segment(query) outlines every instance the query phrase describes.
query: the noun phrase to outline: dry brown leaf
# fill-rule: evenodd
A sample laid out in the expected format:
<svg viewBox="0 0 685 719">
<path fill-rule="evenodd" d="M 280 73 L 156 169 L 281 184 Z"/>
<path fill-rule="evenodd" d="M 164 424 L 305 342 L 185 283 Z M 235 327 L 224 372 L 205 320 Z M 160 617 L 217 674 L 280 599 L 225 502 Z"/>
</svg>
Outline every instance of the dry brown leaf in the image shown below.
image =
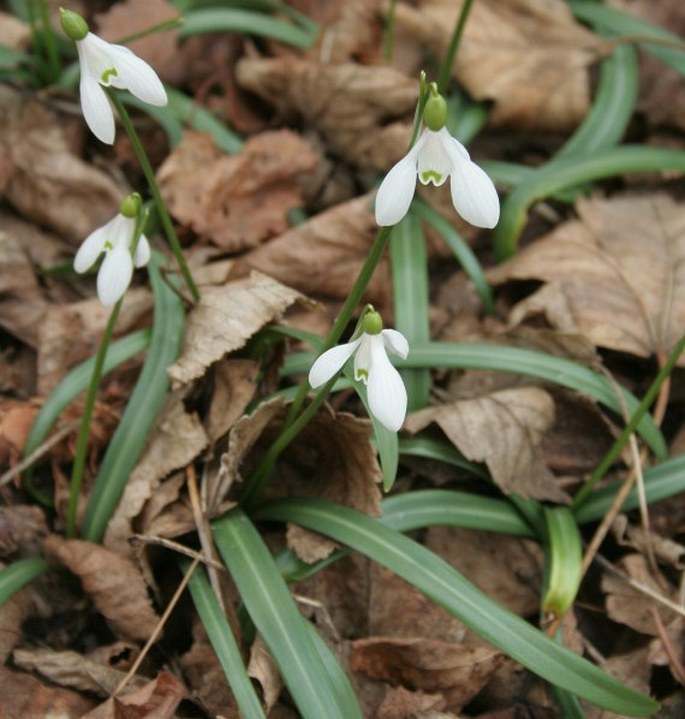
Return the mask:
<svg viewBox="0 0 685 719">
<path fill-rule="evenodd" d="M 10 13 L 4 12 L 0 12 L 0 44 L 14 50 L 27 50 L 29 46 L 31 38 L 31 28 L 29 24 L 24 22 Z"/>
<path fill-rule="evenodd" d="M 283 682 L 277 665 L 262 638 L 258 635 L 252 645 L 250 651 L 250 656 L 247 668 L 248 675 L 261 686 L 264 707 L 267 716 L 276 703 L 283 687 Z"/>
<path fill-rule="evenodd" d="M 319 412 L 300 434 L 284 454 L 281 480 L 274 483 L 284 489 L 288 496 L 305 497 L 314 497 L 353 508 L 362 513 L 373 516 L 380 516 L 380 493 L 377 485 L 382 481 L 382 471 L 378 463 L 376 452 L 371 442 L 371 426 L 369 420 L 362 420 L 350 414 L 340 413 L 334 417 L 327 412 Z M 337 547 L 336 543 L 320 535 L 295 525 L 289 525 L 287 532 L 288 544 L 304 562 L 313 562 L 325 558 Z"/>
<path fill-rule="evenodd" d="M 207 287 L 203 289 L 200 301 L 189 315 L 186 326 L 182 351 L 178 361 L 167 370 L 175 388 L 201 376 L 208 367 L 226 354 L 242 347 L 248 339 L 265 325 L 280 318 L 286 309 L 296 302 L 305 300 L 298 292 L 262 274 L 255 272 L 250 277 L 233 282 L 221 287 Z"/>
<path fill-rule="evenodd" d="M 446 719 L 457 716 L 452 714 L 444 714 L 440 711 L 446 707 L 446 699 L 440 694 L 427 694 L 423 692 L 412 692 L 403 687 L 387 687 L 382 701 L 374 715 L 378 719 L 398 719 L 408 717 L 419 719 L 438 719 L 442 716 Z"/>
<path fill-rule="evenodd" d="M 475 398 L 432 407 L 410 414 L 404 426 L 410 433 L 417 433 L 433 422 L 439 425 L 450 441 L 471 461 L 485 461 L 496 484 L 506 493 L 515 493 L 525 497 L 562 501 L 566 500 L 566 495 L 558 486 L 543 460 L 540 448 L 541 439 L 554 420 L 554 404 L 549 394 L 542 389 L 530 387 L 503 390 Z"/>
<path fill-rule="evenodd" d="M 38 408 L 35 404 L 5 398 L 0 396 L 0 467 L 12 466 L 21 458 L 27 437 L 33 422 L 38 412 Z M 2 542 L 0 538 L 0 557 L 2 554 Z"/>
<path fill-rule="evenodd" d="M 565 223 L 489 273 L 490 279 L 497 284 L 513 280 L 540 280 L 548 284 L 514 307 L 510 320 L 516 324 L 532 314 L 543 314 L 558 330 L 586 335 L 595 345 L 646 357 L 658 352 L 668 352 L 680 337 L 685 323 L 685 209 L 665 194 L 656 194 L 646 197 L 626 196 L 609 200 L 580 200 L 577 205 L 579 219 Z M 681 356 L 679 364 L 684 365 L 685 359 Z"/>
<path fill-rule="evenodd" d="M 489 677 L 501 663 L 501 654 L 493 648 L 484 646 L 472 647 L 437 640 L 372 637 L 351 642 L 350 665 L 351 670 L 363 673 L 370 677 L 430 693 L 440 692 L 446 698 L 449 705 L 461 707 L 477 694 L 487 682 Z"/>
<path fill-rule="evenodd" d="M 385 169 L 399 159 L 406 151 L 411 132 L 409 119 L 414 109 L 418 94 L 417 82 L 387 66 L 364 66 L 352 63 L 330 64 L 289 56 L 278 58 L 243 58 L 236 67 L 238 82 L 286 115 L 298 114 L 321 134 L 333 154 L 363 169 Z M 394 118 L 409 118 L 404 122 L 392 122 Z"/>
<path fill-rule="evenodd" d="M 205 429 L 212 445 L 227 432 L 244 412 L 253 397 L 257 387 L 258 363 L 247 359 L 229 359 L 222 362 L 217 362 L 213 378 L 213 390 L 210 407 L 205 422 Z"/>
<path fill-rule="evenodd" d="M 284 232 L 289 226 L 287 215 L 289 210 L 304 206 L 297 184 L 298 177 L 313 170 L 318 159 L 311 147 L 292 131 L 282 130 L 261 133 L 248 139 L 240 153 L 230 156 L 215 145 L 210 135 L 187 130 L 182 141 L 157 172 L 160 188 L 169 209 L 176 219 L 193 229 L 197 234 L 206 236 L 223 251 L 236 252 L 257 246 L 266 239 Z"/>
<path fill-rule="evenodd" d="M 157 626 L 158 618 L 151 605 L 146 586 L 139 569 L 129 560 L 99 545 L 80 540 L 68 540 L 56 535 L 50 535 L 43 544 L 44 552 L 63 564 L 80 579 L 84 590 L 92 599 L 97 609 L 107 620 L 114 631 L 123 637 L 138 640 L 148 639 Z"/>
<path fill-rule="evenodd" d="M 21 556 L 38 556 L 42 541 L 48 533 L 48 529 L 44 510 L 36 505 L 14 505 L 0 508 L 0 557 L 7 557 L 17 554 Z"/>
<path fill-rule="evenodd" d="M 110 698 L 100 706 L 83 715 L 83 719 L 119 719 L 123 717 L 145 717 L 145 719 L 177 719 L 176 709 L 180 703 L 186 696 L 186 690 L 182 683 L 172 674 L 166 671 L 161 671 L 155 679 L 151 680 L 144 686 L 134 691 Z"/>
<path fill-rule="evenodd" d="M 32 591 L 30 587 L 25 587 L 21 590 L 16 592 L 6 601 L 0 605 L 0 665 L 4 664 L 14 649 L 23 639 L 23 634 L 21 628 L 23 622 L 30 612 L 33 605 L 32 596 Z M 0 562 L 0 570 L 4 569 L 5 564 Z M 4 716 L 0 709 L 0 717 Z"/>
<path fill-rule="evenodd" d="M 606 593 L 606 614 L 614 621 L 628 626 L 638 632 L 651 636 L 659 636 L 652 612 L 652 608 L 657 608 L 663 623 L 670 624 L 676 616 L 673 611 L 657 604 L 655 600 L 633 588 L 623 579 L 611 573 L 606 573 L 602 579 L 602 588 Z M 632 579 L 637 581 L 651 590 L 677 603 L 676 592 L 671 589 L 665 590 L 653 577 L 646 559 L 638 553 L 624 556 L 616 565 L 622 570 Z"/>
<path fill-rule="evenodd" d="M 561 0 L 481 0 L 472 7 L 452 73 L 476 100 L 493 100 L 494 107 L 489 119 L 494 125 L 515 127 L 520 129 L 565 131 L 574 127 L 584 118 L 589 106 L 588 66 L 596 60 L 602 42 L 597 36 L 574 21 L 570 8 Z M 396 19 L 397 25 L 418 38 L 422 44 L 441 56 L 447 49 L 462 3 L 451 0 L 421 0 L 415 8 L 406 3 L 398 3 Z"/>
<path fill-rule="evenodd" d="M 0 89 L 0 106 L 4 107 L 0 120 L 0 156 L 7 159 L 10 169 L 4 192 L 7 199 L 23 216 L 54 230 L 71 241 L 82 241 L 92 230 L 108 221 L 117 211 L 119 203 L 128 190 L 91 164 L 87 164 L 71 152 L 58 122 L 33 96 L 14 91 L 3 85 Z"/>
<path fill-rule="evenodd" d="M 151 434 L 148 438 L 144 454 L 130 476 L 118 505 L 108 524 L 104 542 L 105 546 L 123 556 L 133 556 L 136 552 L 127 541 L 133 533 L 132 523 L 142 510 L 144 505 L 156 491 L 161 479 L 173 471 L 186 466 L 192 462 L 208 444 L 208 438 L 197 415 L 188 413 L 185 409 L 184 402 L 186 391 L 176 391 L 169 395 Z"/>
<path fill-rule="evenodd" d="M 13 654 L 13 662 L 20 668 L 38 673 L 58 685 L 90 693 L 103 698 L 109 696 L 126 676 L 125 672 L 92 660 L 74 651 L 54 651 L 50 649 L 16 649 Z M 130 684 L 134 687 L 145 686 L 146 680 L 141 677 L 133 677 Z"/>
<path fill-rule="evenodd" d="M 343 300 L 348 294 L 367 255 L 377 229 L 371 206 L 371 196 L 364 196 L 341 204 L 316 216 L 242 257 L 238 262 L 239 266 L 256 269 L 294 287 L 307 294 Z M 366 298 L 381 307 L 389 306 L 390 284 L 388 262 L 382 259 L 367 289 Z"/>
<path fill-rule="evenodd" d="M 107 12 L 96 15 L 97 34 L 109 42 L 119 42 L 123 38 L 148 29 L 159 24 L 179 17 L 179 10 L 166 0 L 147 0 L 143 3 L 132 0 L 125 0 L 111 6 Z M 186 59 L 179 50 L 177 29 L 147 34 L 126 44 L 127 47 L 151 65 L 163 81 L 174 84 L 182 84 L 186 74 Z"/>
<path fill-rule="evenodd" d="M 510 537 L 503 543 L 501 536 L 493 533 L 449 527 L 433 527 L 428 530 L 425 542 L 427 547 L 442 557 L 492 599 L 518 614 L 524 616 L 534 615 L 539 609 L 540 588 L 542 581 L 542 561 L 539 546 L 532 541 Z"/>
<path fill-rule="evenodd" d="M 81 719 L 87 711 L 93 707 L 94 703 L 91 699 L 71 690 L 53 686 L 23 672 L 15 672 L 4 666 L 0 666 L 0 717 L 8 719 L 56 718 L 63 719 Z"/>
</svg>

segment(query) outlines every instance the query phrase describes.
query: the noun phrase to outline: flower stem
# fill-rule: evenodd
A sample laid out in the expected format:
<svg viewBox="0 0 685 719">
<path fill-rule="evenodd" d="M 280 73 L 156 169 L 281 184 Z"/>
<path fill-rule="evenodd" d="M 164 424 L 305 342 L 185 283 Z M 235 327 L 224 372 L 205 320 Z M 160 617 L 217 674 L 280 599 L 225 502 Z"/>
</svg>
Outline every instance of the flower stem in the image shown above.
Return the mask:
<svg viewBox="0 0 685 719">
<path fill-rule="evenodd" d="M 115 304 L 110 315 L 99 347 L 89 385 L 82 418 L 78 434 L 74 461 L 71 474 L 69 498 L 66 522 L 66 534 L 68 538 L 76 537 L 76 516 L 84 469 L 93 412 L 102 371 L 115 324 L 122 304 L 123 298 Z"/>
<path fill-rule="evenodd" d="M 437 83 L 439 92 L 444 93 L 448 84 L 454 60 L 465 25 L 472 6 L 472 0 L 465 0 L 463 4 L 447 50 L 439 69 Z"/>
<path fill-rule="evenodd" d="M 313 417 L 328 395 L 336 379 L 334 376 L 319 392 L 303 412 L 297 416 L 310 389 L 308 381 L 303 380 L 285 418 L 281 432 L 264 456 L 255 470 L 246 481 L 244 490 L 241 497 L 241 504 L 245 507 L 253 505 L 258 501 L 278 458 L 282 452 Z M 355 311 L 386 248 L 392 231 L 392 227 L 383 227 L 378 232 L 352 289 L 334 323 L 328 336 L 319 351 L 319 355 L 331 348 L 338 342 Z"/>
<path fill-rule="evenodd" d="M 143 146 L 134 127 L 129 115 L 120 99 L 114 91 L 107 89 L 108 95 L 116 108 L 126 131 L 130 139 L 135 153 L 139 161 L 155 203 L 159 218 L 167 236 L 168 241 L 179 265 L 181 272 L 194 300 L 199 301 L 199 291 L 192 277 L 171 219 L 161 195 L 153 170 Z"/>
</svg>

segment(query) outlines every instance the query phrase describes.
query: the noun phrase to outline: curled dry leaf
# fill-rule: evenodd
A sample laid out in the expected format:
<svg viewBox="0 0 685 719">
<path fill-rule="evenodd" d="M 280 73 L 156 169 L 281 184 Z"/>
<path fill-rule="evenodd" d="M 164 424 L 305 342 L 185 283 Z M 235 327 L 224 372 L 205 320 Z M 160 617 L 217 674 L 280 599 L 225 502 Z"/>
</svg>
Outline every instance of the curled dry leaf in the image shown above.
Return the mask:
<svg viewBox="0 0 685 719">
<path fill-rule="evenodd" d="M 259 363 L 246 359 L 229 359 L 222 362 L 216 363 L 213 379 L 213 391 L 209 410 L 205 422 L 205 426 L 209 439 L 212 444 L 225 435 L 228 431 L 244 412 L 254 396 L 257 386 L 257 378 L 259 370 Z"/>
<path fill-rule="evenodd" d="M 427 694 L 423 692 L 412 692 L 401 686 L 396 687 L 387 687 L 382 701 L 374 715 L 378 719 L 395 719 L 399 717 L 416 717 L 416 719 L 451 719 L 457 716 L 453 714 L 445 714 L 441 712 L 446 706 L 446 699 L 440 694 Z"/>
<path fill-rule="evenodd" d="M 0 606 L 0 665 L 4 664 L 16 646 L 22 641 L 23 635 L 21 628 L 23 622 L 29 614 L 33 604 L 31 586 L 22 589 L 14 594 Z M 0 570 L 4 569 L 5 564 L 0 563 Z M 0 703 L 0 717 L 2 715 Z"/>
<path fill-rule="evenodd" d="M 247 669 L 248 674 L 254 681 L 258 682 L 261 689 L 264 706 L 267 716 L 277 702 L 283 686 L 283 682 L 277 665 L 260 635 L 258 635 L 252 645 Z"/>
<path fill-rule="evenodd" d="M 452 72 L 474 99 L 494 101 L 494 107 L 489 119 L 495 125 L 506 125 L 521 129 L 565 131 L 574 127 L 584 118 L 589 106 L 589 89 L 588 66 L 598 59 L 601 39 L 575 22 L 570 9 L 562 0 L 482 0 L 472 7 Z M 440 56 L 446 51 L 462 2 L 457 3 L 452 0 L 421 0 L 415 8 L 407 3 L 398 3 L 396 21 L 398 25 Z"/>
<path fill-rule="evenodd" d="M 151 719 L 175 719 L 177 707 L 186 696 L 186 690 L 182 683 L 172 674 L 166 671 L 161 671 L 157 677 L 134 691 L 107 699 L 105 703 L 83 715 L 83 719 L 118 719 L 122 717 L 145 717 Z"/>
<path fill-rule="evenodd" d="M 331 209 L 321 213 L 244 256 L 238 262 L 239 267 L 256 269 L 292 286 L 307 294 L 343 300 L 348 294 L 367 255 L 377 228 L 372 210 L 372 200 L 369 195 L 342 203 Z M 387 260 L 382 259 L 367 289 L 367 299 L 382 308 L 390 304 L 390 280 Z"/>
<path fill-rule="evenodd" d="M 255 272 L 248 277 L 219 287 L 207 287 L 203 289 L 200 301 L 189 315 L 187 321 L 182 352 L 177 362 L 168 369 L 169 376 L 176 387 L 200 377 L 209 366 L 227 353 L 243 347 L 249 338 L 267 324 L 280 318 L 287 308 L 296 302 L 305 300 L 298 292 L 262 274 Z"/>
<path fill-rule="evenodd" d="M 278 58 L 244 58 L 236 65 L 237 79 L 241 86 L 259 95 L 265 102 L 275 105 L 281 114 L 301 116 L 311 126 L 320 133 L 332 153 L 363 169 L 385 169 L 399 159 L 406 151 L 411 131 L 410 118 L 415 106 L 418 94 L 417 82 L 387 66 L 364 66 L 352 63 L 330 64 L 290 56 Z M 408 117 L 404 123 L 392 120 Z"/>
<path fill-rule="evenodd" d="M 17 554 L 21 556 L 35 556 L 39 554 L 41 542 L 48 533 L 48 529 L 44 510 L 36 505 L 13 505 L 0 508 L 0 557 L 7 557 Z"/>
<path fill-rule="evenodd" d="M 461 708 L 479 692 L 502 661 L 502 654 L 493 648 L 484 646 L 467 646 L 433 639 L 372 637 L 351 642 L 350 670 L 364 673 L 371 678 L 384 680 L 394 685 L 400 684 L 406 687 L 430 693 L 442 693 L 449 705 Z"/>
<path fill-rule="evenodd" d="M 182 141 L 159 169 L 158 176 L 161 191 L 170 211 L 176 219 L 192 228 L 196 233 L 206 236 L 223 251 L 235 252 L 257 246 L 267 238 L 280 234 L 288 228 L 287 211 L 303 206 L 303 202 L 297 182 L 299 176 L 312 171 L 317 163 L 317 154 L 297 134 L 288 130 L 261 133 L 248 139 L 240 153 L 230 157 L 215 145 L 210 135 L 191 131 L 186 132 Z"/>
<path fill-rule="evenodd" d="M 101 170 L 84 162 L 70 151 L 62 129 L 51 113 L 31 96 L 11 90 L 7 85 L 0 88 L 0 106 L 4 107 L 0 120 L 0 154 L 8 163 L 9 170 L 3 173 L 6 180 L 4 191 L 6 197 L 19 213 L 40 225 L 47 226 L 72 241 L 80 241 L 96 228 L 102 225 L 116 213 L 120 199 L 129 192 L 126 187 L 118 184 Z M 63 202 L 66 196 L 70 202 Z"/>
<path fill-rule="evenodd" d="M 92 660 L 74 651 L 54 651 L 50 649 L 16 649 L 13 654 L 13 662 L 20 668 L 38 673 L 57 685 L 87 692 L 103 698 L 109 696 L 126 676 L 125 672 Z M 132 677 L 131 686 L 140 687 L 146 683 L 145 679 L 138 677 Z"/>
<path fill-rule="evenodd" d="M 184 401 L 186 391 L 176 391 L 168 396 L 164 407 L 147 442 L 146 449 L 126 485 L 120 501 L 108 525 L 104 543 L 106 547 L 124 556 L 132 556 L 136 553 L 127 541 L 133 532 L 132 523 L 142 510 L 144 505 L 158 488 L 161 479 L 174 470 L 184 467 L 191 463 L 208 444 L 208 438 L 199 419 L 195 413 L 189 413 L 185 410 Z"/>
<path fill-rule="evenodd" d="M 558 501 L 565 501 L 566 495 L 557 485 L 553 476 L 544 463 L 540 448 L 541 439 L 554 421 L 554 402 L 548 393 L 541 389 L 532 387 L 524 387 L 503 390 L 471 399 L 463 400 L 429 408 L 410 414 L 403 426 L 412 433 L 416 433 L 435 421 L 448 438 L 469 460 L 485 462 L 495 483 L 506 493 L 515 493 L 525 497 Z"/>
<path fill-rule="evenodd" d="M 6 12 L 0 12 L 0 36 L 2 39 L 2 45 L 14 50 L 28 50 L 31 38 L 31 29 L 30 25 L 11 14 Z"/>
<path fill-rule="evenodd" d="M 512 259 L 494 268 L 488 276 L 496 284 L 519 280 L 540 280 L 546 283 L 541 289 L 515 306 L 511 316 L 512 323 L 517 323 L 534 314 L 542 314 L 557 328 L 565 332 L 584 334 L 596 345 L 645 357 L 661 352 L 667 353 L 681 336 L 685 325 L 685 209 L 664 193 L 644 197 L 626 196 L 609 200 L 580 200 L 577 205 L 579 219 L 567 222 L 520 252 Z M 681 356 L 678 364 L 685 365 L 685 357 Z"/>
<path fill-rule="evenodd" d="M 151 635 L 158 622 L 158 618 L 150 603 L 145 583 L 139 570 L 133 562 L 99 545 L 80 540 L 68 540 L 56 535 L 50 535 L 42 545 L 46 554 L 64 565 L 80 579 L 84 590 L 92 599 L 98 611 L 105 617 L 112 628 L 118 635 L 135 640 L 145 640 Z"/>
</svg>

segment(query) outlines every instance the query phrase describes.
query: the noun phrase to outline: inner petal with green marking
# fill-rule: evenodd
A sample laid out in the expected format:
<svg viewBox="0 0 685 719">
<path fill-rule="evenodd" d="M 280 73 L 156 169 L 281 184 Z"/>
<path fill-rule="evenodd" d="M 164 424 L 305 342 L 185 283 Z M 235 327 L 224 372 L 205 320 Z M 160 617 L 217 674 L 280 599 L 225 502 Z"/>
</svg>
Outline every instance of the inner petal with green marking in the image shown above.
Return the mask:
<svg viewBox="0 0 685 719">
<path fill-rule="evenodd" d="M 420 173 L 421 182 L 425 185 L 431 182 L 437 185 L 442 184 L 444 176 L 440 173 L 435 170 L 426 170 Z"/>
<path fill-rule="evenodd" d="M 111 77 L 117 77 L 119 72 L 113 67 L 105 70 L 101 75 L 101 80 L 104 85 L 109 85 Z"/>
</svg>

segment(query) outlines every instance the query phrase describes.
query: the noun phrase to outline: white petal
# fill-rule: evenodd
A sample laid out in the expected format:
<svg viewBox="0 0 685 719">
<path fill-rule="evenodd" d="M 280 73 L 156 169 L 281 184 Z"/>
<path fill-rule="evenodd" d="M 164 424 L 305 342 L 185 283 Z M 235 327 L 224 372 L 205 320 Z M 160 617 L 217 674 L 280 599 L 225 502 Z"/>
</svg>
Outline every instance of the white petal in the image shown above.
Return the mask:
<svg viewBox="0 0 685 719">
<path fill-rule="evenodd" d="M 386 349 L 403 359 L 406 359 L 409 351 L 409 347 L 408 342 L 402 333 L 393 329 L 385 329 L 381 332 Z"/>
<path fill-rule="evenodd" d="M 453 163 L 450 186 L 452 199 L 456 211 L 468 222 L 478 227 L 489 228 L 494 228 L 499 219 L 500 208 L 498 195 L 492 180 L 480 167 L 470 160 L 468 154 L 460 143 L 452 138 L 450 153 Z"/>
<path fill-rule="evenodd" d="M 340 371 L 360 343 L 359 339 L 352 342 L 337 346 L 330 349 L 323 353 L 314 363 L 311 368 L 308 376 L 308 380 L 311 387 L 315 389 L 324 384 Z"/>
<path fill-rule="evenodd" d="M 144 267 L 149 261 L 151 253 L 149 242 L 144 234 L 141 234 L 136 249 L 134 257 L 134 264 L 136 268 Z"/>
<path fill-rule="evenodd" d="M 388 226 L 397 224 L 404 218 L 410 206 L 416 187 L 417 156 L 420 149 L 419 141 L 414 146 L 400 161 L 393 166 L 383 180 L 377 192 L 375 204 L 375 216 L 378 226 Z"/>
<path fill-rule="evenodd" d="M 110 52 L 110 44 L 100 38 L 91 32 L 89 32 L 84 39 L 76 43 L 79 60 L 81 75 L 89 75 L 98 82 L 102 82 L 104 74 L 109 74 L 114 68 L 113 61 Z"/>
<path fill-rule="evenodd" d="M 133 270 L 133 264 L 129 249 L 122 244 L 116 244 L 112 250 L 107 253 L 98 273 L 97 282 L 97 290 L 98 296 L 103 306 L 109 307 L 115 304 L 123 295 L 131 282 Z"/>
<path fill-rule="evenodd" d="M 167 96 L 163 84 L 151 66 L 126 47 L 119 45 L 110 45 L 110 51 L 118 76 L 112 79 L 112 83 L 115 87 L 128 89 L 134 96 L 147 103 L 157 106 L 163 106 L 167 104 Z"/>
<path fill-rule="evenodd" d="M 105 92 L 96 79 L 89 74 L 82 72 L 80 83 L 80 96 L 83 115 L 89 128 L 98 139 L 106 144 L 113 144 L 115 135 L 115 128 L 113 112 Z"/>
<path fill-rule="evenodd" d="M 452 139 L 445 127 L 436 132 L 428 129 L 424 130 L 422 137 L 425 141 L 418 157 L 418 177 L 422 184 L 426 185 L 430 183 L 439 186 L 445 182 L 450 173 L 453 164 L 447 148 Z"/>
<path fill-rule="evenodd" d="M 398 372 L 392 365 L 385 352 L 384 342 L 373 342 L 371 347 L 372 357 L 372 365 L 367 386 L 367 394 L 370 412 L 385 428 L 392 432 L 398 431 L 404 422 L 407 406 L 407 394 L 402 380 Z"/>
<path fill-rule="evenodd" d="M 354 376 L 356 381 L 361 381 L 365 384 L 367 383 L 369 374 L 372 366 L 372 346 L 378 342 L 380 335 L 370 335 L 364 332 L 359 339 L 360 343 L 354 361 Z"/>
<path fill-rule="evenodd" d="M 75 256 L 73 265 L 74 269 L 77 273 L 84 273 L 93 265 L 101 253 L 105 250 L 105 246 L 111 225 L 114 220 L 110 220 L 107 224 L 94 230 L 81 244 Z"/>
</svg>

